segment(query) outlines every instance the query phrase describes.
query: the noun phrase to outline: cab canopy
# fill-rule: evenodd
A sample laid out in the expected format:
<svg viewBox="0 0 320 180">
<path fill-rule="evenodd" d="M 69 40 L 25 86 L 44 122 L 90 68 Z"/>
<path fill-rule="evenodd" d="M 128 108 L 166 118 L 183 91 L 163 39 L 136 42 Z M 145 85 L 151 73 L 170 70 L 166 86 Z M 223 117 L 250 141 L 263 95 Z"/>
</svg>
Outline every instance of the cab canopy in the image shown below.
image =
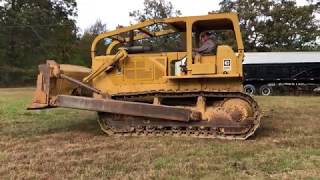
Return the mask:
<svg viewBox="0 0 320 180">
<path fill-rule="evenodd" d="M 92 53 L 92 58 L 96 57 L 97 44 L 103 40 L 108 39 L 109 45 L 107 53 L 111 53 L 113 48 L 121 46 L 134 46 L 136 42 L 143 41 L 148 41 L 148 39 L 157 38 L 165 36 L 171 36 L 166 39 L 170 39 L 179 38 L 182 42 L 182 51 L 186 51 L 190 55 L 192 52 L 192 46 L 196 46 L 195 44 L 199 41 L 198 37 L 201 32 L 210 31 L 214 31 L 215 36 L 220 31 L 225 30 L 229 31 L 234 38 L 234 42 L 237 51 L 243 51 L 243 45 L 240 31 L 238 18 L 235 13 L 221 13 L 217 14 L 210 14 L 202 16 L 177 17 L 171 18 L 161 19 L 147 20 L 143 22 L 133 25 L 126 27 L 118 27 L 116 30 L 100 34 L 93 42 L 91 51 Z"/>
</svg>

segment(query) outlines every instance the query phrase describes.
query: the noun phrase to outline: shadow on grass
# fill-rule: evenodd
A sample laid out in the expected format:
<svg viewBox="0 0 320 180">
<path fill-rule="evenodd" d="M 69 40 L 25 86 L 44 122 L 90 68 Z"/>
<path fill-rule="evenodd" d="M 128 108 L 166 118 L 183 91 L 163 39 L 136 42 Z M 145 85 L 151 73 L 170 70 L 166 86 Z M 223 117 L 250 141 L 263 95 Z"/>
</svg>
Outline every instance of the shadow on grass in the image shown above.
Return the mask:
<svg viewBox="0 0 320 180">
<path fill-rule="evenodd" d="M 91 134 L 102 134 L 100 127 L 97 121 L 97 118 L 93 117 L 95 118 L 90 118 L 84 119 L 80 121 L 74 120 L 72 118 L 72 123 L 68 123 L 67 125 L 50 129 L 47 131 L 42 132 L 42 134 L 60 133 L 63 132 L 81 132 Z"/>
<path fill-rule="evenodd" d="M 279 132 L 278 128 L 274 127 L 272 122 L 272 118 L 268 116 L 266 116 L 261 118 L 261 122 L 260 126 L 256 131 L 253 136 L 250 137 L 249 140 L 261 140 L 266 138 L 275 137 L 276 137 L 276 133 Z"/>
</svg>

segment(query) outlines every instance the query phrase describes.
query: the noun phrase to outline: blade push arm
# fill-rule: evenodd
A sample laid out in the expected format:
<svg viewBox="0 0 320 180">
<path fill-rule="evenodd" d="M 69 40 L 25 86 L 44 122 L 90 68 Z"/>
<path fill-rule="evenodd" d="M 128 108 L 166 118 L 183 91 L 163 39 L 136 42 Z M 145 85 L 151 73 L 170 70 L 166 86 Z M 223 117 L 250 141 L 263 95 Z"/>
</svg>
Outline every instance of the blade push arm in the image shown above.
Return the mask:
<svg viewBox="0 0 320 180">
<path fill-rule="evenodd" d="M 101 65 L 98 69 L 94 71 L 86 77 L 83 80 L 83 82 L 87 83 L 94 79 L 95 78 L 99 75 L 104 72 L 107 72 L 113 69 L 118 62 L 127 58 L 128 54 L 127 54 L 126 50 L 121 48 L 114 57 L 111 62 L 107 62 Z"/>
</svg>

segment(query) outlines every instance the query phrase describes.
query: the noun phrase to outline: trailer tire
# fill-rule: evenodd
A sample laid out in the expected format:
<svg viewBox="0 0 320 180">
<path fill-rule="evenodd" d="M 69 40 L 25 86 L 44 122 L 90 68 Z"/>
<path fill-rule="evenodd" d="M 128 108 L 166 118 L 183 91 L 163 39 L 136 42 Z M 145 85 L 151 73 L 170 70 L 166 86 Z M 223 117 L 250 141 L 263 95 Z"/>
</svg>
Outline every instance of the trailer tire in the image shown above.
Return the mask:
<svg viewBox="0 0 320 180">
<path fill-rule="evenodd" d="M 259 90 L 259 91 L 262 96 L 269 96 L 273 94 L 273 90 L 271 86 L 267 85 L 262 85 Z"/>
<path fill-rule="evenodd" d="M 244 87 L 244 92 L 247 94 L 251 95 L 255 95 L 256 93 L 256 89 L 254 85 L 250 84 L 246 84 Z"/>
</svg>

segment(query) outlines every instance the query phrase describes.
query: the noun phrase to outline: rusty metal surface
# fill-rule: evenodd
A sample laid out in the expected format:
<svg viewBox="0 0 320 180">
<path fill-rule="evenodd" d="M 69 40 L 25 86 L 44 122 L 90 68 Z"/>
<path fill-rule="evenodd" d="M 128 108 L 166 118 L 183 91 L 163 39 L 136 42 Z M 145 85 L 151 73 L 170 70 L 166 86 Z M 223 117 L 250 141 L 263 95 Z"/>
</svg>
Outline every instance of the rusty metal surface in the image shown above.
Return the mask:
<svg viewBox="0 0 320 180">
<path fill-rule="evenodd" d="M 254 120 L 250 119 L 240 122 L 227 122 L 223 120 L 215 121 L 195 121 L 187 122 L 171 121 L 159 120 L 150 118 L 140 117 L 135 117 L 122 115 L 118 115 L 106 113 L 99 113 L 99 117 L 98 121 L 103 131 L 110 135 L 133 136 L 155 135 L 158 136 L 175 136 L 182 137 L 184 136 L 200 138 L 208 138 L 231 139 L 236 139 L 243 140 L 247 138 L 250 132 L 254 126 Z"/>
<path fill-rule="evenodd" d="M 142 103 L 133 102 L 119 101 L 108 99 L 98 99 L 83 97 L 79 97 L 62 95 L 58 95 L 56 101 L 51 105 L 60 107 L 73 108 L 87 110 L 103 112 L 107 112 L 117 114 L 146 117 L 157 119 L 162 119 L 166 120 L 179 121 L 187 122 L 193 120 L 200 120 L 201 118 L 200 112 L 192 111 L 193 110 L 183 108 L 166 106 L 162 105 L 157 105 Z"/>
<path fill-rule="evenodd" d="M 33 96 L 32 103 L 29 105 L 27 107 L 28 110 L 35 109 L 40 109 L 45 108 L 49 106 L 49 99 L 50 81 L 50 68 L 48 64 L 43 64 L 39 65 L 39 73 L 37 79 L 37 86 Z"/>
<path fill-rule="evenodd" d="M 31 104 L 27 106 L 28 110 L 36 109 L 51 108 L 50 101 L 54 100 L 57 95 L 61 94 L 65 94 L 70 95 L 79 87 L 84 87 L 99 94 L 100 91 L 90 86 L 79 81 L 79 80 L 86 76 L 91 72 L 86 68 L 81 66 L 65 65 L 61 65 L 57 63 L 53 60 L 47 60 L 46 64 L 39 65 L 39 73 L 37 79 L 37 86 Z"/>
</svg>

